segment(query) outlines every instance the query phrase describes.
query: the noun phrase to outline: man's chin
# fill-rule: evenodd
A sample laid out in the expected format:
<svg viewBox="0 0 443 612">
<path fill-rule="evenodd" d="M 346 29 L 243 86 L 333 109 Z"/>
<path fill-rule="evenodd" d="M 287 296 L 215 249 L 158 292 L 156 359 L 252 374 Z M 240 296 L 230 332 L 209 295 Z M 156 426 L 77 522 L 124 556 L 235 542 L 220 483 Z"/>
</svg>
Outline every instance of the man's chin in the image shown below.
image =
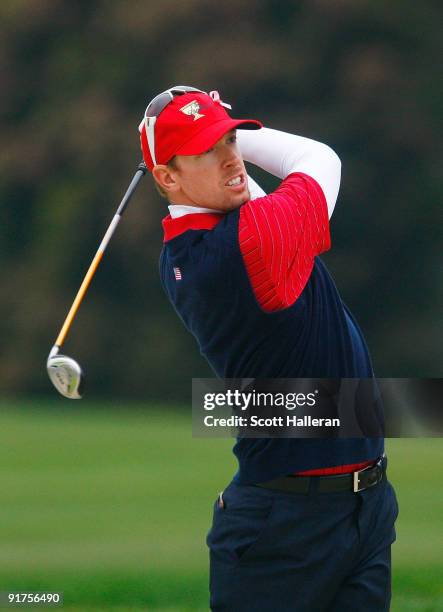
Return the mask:
<svg viewBox="0 0 443 612">
<path fill-rule="evenodd" d="M 239 194 L 234 198 L 231 200 L 227 206 L 227 210 L 234 210 L 240 207 L 246 203 L 250 200 L 250 194 L 249 190 L 246 189 L 245 191 Z"/>
</svg>

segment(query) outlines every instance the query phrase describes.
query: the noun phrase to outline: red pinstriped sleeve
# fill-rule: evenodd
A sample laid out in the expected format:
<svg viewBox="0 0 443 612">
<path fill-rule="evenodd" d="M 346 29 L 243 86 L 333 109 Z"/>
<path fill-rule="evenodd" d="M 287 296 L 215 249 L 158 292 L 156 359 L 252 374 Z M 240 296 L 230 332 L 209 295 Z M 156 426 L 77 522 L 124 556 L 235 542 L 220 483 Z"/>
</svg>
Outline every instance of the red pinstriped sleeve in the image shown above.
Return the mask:
<svg viewBox="0 0 443 612">
<path fill-rule="evenodd" d="M 245 266 L 256 298 L 263 311 L 270 312 L 280 310 L 292 305 L 297 299 L 303 290 L 313 269 L 314 257 L 330 248 L 330 239 L 327 204 L 322 189 L 314 179 L 302 173 L 295 173 L 288 176 L 272 194 L 249 202 L 240 208 L 239 227 L 239 243 Z"/>
</svg>

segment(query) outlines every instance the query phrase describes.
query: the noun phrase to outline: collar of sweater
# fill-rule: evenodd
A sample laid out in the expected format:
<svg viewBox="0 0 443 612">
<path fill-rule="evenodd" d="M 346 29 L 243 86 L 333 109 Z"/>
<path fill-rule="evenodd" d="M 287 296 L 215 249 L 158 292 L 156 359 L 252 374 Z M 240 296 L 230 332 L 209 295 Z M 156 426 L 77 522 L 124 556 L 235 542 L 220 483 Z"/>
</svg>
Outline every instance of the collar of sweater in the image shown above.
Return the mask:
<svg viewBox="0 0 443 612">
<path fill-rule="evenodd" d="M 223 214 L 222 212 L 216 211 L 212 209 L 187 205 L 176 204 L 172 204 L 168 206 L 171 218 L 174 219 L 185 216 L 185 215 L 194 214 L 206 213 L 213 214 Z"/>
</svg>

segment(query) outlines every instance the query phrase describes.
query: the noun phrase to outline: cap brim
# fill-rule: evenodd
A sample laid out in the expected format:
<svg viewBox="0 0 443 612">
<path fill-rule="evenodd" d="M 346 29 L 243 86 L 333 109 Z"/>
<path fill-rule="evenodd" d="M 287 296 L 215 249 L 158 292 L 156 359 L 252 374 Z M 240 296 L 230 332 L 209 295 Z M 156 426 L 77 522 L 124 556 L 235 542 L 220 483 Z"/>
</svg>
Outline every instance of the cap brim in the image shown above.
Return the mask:
<svg viewBox="0 0 443 612">
<path fill-rule="evenodd" d="M 176 155 L 198 155 L 210 149 L 223 135 L 232 130 L 237 128 L 246 129 L 259 129 L 263 127 L 262 123 L 256 120 L 248 119 L 237 120 L 228 118 L 218 121 L 203 129 L 195 135 L 175 152 Z"/>
</svg>

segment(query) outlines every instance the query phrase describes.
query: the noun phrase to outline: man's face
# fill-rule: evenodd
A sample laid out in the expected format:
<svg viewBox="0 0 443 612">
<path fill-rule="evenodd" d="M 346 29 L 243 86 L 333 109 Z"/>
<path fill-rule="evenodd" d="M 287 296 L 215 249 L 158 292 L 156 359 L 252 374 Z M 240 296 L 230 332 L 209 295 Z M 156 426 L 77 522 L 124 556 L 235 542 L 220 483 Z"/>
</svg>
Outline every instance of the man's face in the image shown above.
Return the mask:
<svg viewBox="0 0 443 612">
<path fill-rule="evenodd" d="M 209 208 L 220 211 L 228 212 L 237 208 L 250 199 L 245 166 L 236 139 L 236 131 L 232 130 L 224 135 L 211 149 L 199 155 L 187 156 L 176 155 L 176 164 L 177 170 L 171 170 L 176 186 L 169 194 L 171 203 L 182 204 L 187 204 Z"/>
</svg>

